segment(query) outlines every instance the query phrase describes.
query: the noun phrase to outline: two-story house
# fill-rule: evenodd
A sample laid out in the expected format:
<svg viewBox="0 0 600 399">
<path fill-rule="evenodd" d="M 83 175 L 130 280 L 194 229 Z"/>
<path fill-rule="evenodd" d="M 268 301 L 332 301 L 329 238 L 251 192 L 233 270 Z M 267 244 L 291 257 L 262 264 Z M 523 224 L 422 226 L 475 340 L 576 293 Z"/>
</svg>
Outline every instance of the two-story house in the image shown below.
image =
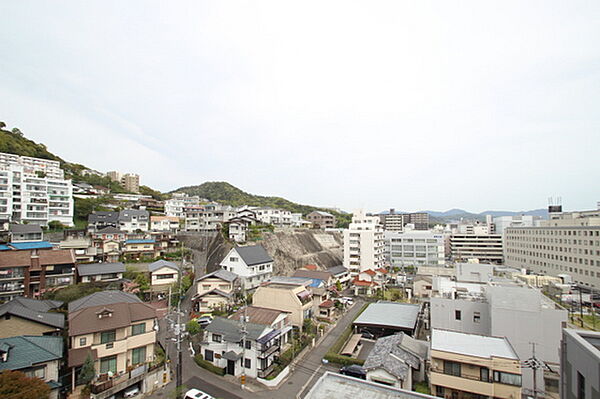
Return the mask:
<svg viewBox="0 0 600 399">
<path fill-rule="evenodd" d="M 62 306 L 62 302 L 49 300 L 37 300 L 24 297 L 17 297 L 10 301 L 0 305 L 0 338 L 4 338 L 23 335 L 60 335 L 65 326 L 65 318 L 62 313 L 52 312 Z"/>
<path fill-rule="evenodd" d="M 89 355 L 93 359 L 96 375 L 91 385 L 91 392 L 98 397 L 106 397 L 113 394 L 117 395 L 122 391 L 135 385 L 143 392 L 145 387 L 143 381 L 148 365 L 154 358 L 154 350 L 156 339 L 155 327 L 157 323 L 156 309 L 142 302 L 136 297 L 119 291 L 102 291 L 69 303 L 69 345 L 68 364 L 75 376 Z"/>
<path fill-rule="evenodd" d="M 236 283 L 239 277 L 236 274 L 223 269 L 219 269 L 211 273 L 206 274 L 196 279 L 196 293 L 192 299 L 194 306 L 194 311 L 202 313 L 209 312 L 214 309 L 223 309 L 233 305 L 235 290 L 237 287 Z"/>
<path fill-rule="evenodd" d="M 159 253 L 156 247 L 156 241 L 153 239 L 129 239 L 124 242 L 121 250 L 123 255 L 127 258 L 130 259 L 155 258 Z"/>
<path fill-rule="evenodd" d="M 118 218 L 119 220 L 119 212 L 111 211 L 93 211 L 88 217 L 88 232 L 92 233 L 105 228 L 110 227 L 117 228 L 119 225 Z"/>
<path fill-rule="evenodd" d="M 274 283 L 270 282 L 262 285 L 254 292 L 252 301 L 255 306 L 277 310 L 289 313 L 290 324 L 301 330 L 305 319 L 310 319 L 313 315 L 313 302 L 311 292 L 302 284 L 296 284 Z"/>
<path fill-rule="evenodd" d="M 160 259 L 148 265 L 148 270 L 150 274 L 150 280 L 151 286 L 154 291 L 163 291 L 168 290 L 168 288 L 178 281 L 180 270 L 179 266 L 173 262 Z"/>
<path fill-rule="evenodd" d="M 180 225 L 180 221 L 178 217 L 172 216 L 150 216 L 150 226 L 152 231 L 158 231 L 175 232 L 179 231 Z"/>
<path fill-rule="evenodd" d="M 505 338 L 463 333 L 446 330 L 433 329 L 431 339 L 430 362 L 430 378 L 431 392 L 439 397 L 450 399 L 495 398 L 506 399 L 521 398 L 521 388 L 522 382 L 520 360 L 509 341 Z"/>
<path fill-rule="evenodd" d="M 331 274 L 335 285 L 339 281 L 343 288 L 346 288 L 351 280 L 351 276 L 349 270 L 342 265 L 338 265 L 325 270 Z"/>
<path fill-rule="evenodd" d="M 273 260 L 262 245 L 256 245 L 252 246 L 243 246 L 232 248 L 221 262 L 219 267 L 236 274 L 240 277 L 240 283 L 244 289 L 249 290 L 256 288 L 263 282 L 268 281 L 272 275 L 273 267 Z"/>
<path fill-rule="evenodd" d="M 63 338 L 54 336 L 34 336 L 24 335 L 7 338 L 0 338 L 0 372 L 7 370 L 19 371 L 24 373 L 31 378 L 36 377 L 47 383 L 51 390 L 49 399 L 57 399 L 59 396 L 60 383 L 59 382 L 59 372 L 62 361 L 63 353 Z"/>
<path fill-rule="evenodd" d="M 16 243 L 17 242 L 28 242 L 43 241 L 43 232 L 41 226 L 36 224 L 10 224 L 9 233 L 10 238 L 10 242 Z"/>
<path fill-rule="evenodd" d="M 125 265 L 119 261 L 114 263 L 96 263 L 82 264 L 77 266 L 77 280 L 84 283 L 97 281 L 100 282 L 108 282 L 121 280 L 125 271 Z"/>
<path fill-rule="evenodd" d="M 243 373 L 252 378 L 266 378 L 273 370 L 276 358 L 287 341 L 291 328 L 287 323 L 287 313 L 266 309 L 256 308 L 252 309 L 248 308 L 246 314 L 248 322 L 244 323 L 246 332 L 245 337 L 241 332 L 242 322 L 240 318 L 244 313 L 237 314 L 231 319 L 217 317 L 206 328 L 204 341 L 201 345 L 201 351 L 204 359 L 225 370 L 226 374 L 237 376 Z"/>
<path fill-rule="evenodd" d="M 313 211 L 306 216 L 307 220 L 312 223 L 313 227 L 318 229 L 335 228 L 336 226 L 336 220 L 335 216 L 327 212 L 321 211 Z"/>
<path fill-rule="evenodd" d="M 150 216 L 148 211 L 144 210 L 126 209 L 119 212 L 118 220 L 120 229 L 129 233 L 133 233 L 138 231 L 147 232 L 149 229 Z"/>
</svg>

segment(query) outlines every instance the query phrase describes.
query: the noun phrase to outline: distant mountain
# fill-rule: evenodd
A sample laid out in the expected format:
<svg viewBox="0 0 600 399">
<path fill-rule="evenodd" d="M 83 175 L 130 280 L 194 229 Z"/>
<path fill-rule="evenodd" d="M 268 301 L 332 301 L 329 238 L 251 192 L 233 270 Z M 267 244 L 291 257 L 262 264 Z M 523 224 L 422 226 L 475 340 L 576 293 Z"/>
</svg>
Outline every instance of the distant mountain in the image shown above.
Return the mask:
<svg viewBox="0 0 600 399">
<path fill-rule="evenodd" d="M 503 216 L 530 215 L 540 217 L 546 219 L 549 217 L 546 209 L 538 209 L 526 211 L 486 211 L 479 213 L 473 213 L 460 209 L 455 208 L 445 211 L 432 211 L 430 210 L 418 211 L 430 214 L 430 223 L 443 223 L 451 221 L 463 219 L 466 220 L 477 220 L 484 221 L 486 215 L 490 215 L 494 217 Z M 380 213 L 381 214 L 389 214 L 389 209 Z M 395 211 L 398 213 L 409 213 L 402 211 Z"/>
<path fill-rule="evenodd" d="M 489 214 L 495 217 L 502 216 L 511 216 L 522 215 L 537 216 L 546 219 L 548 218 L 548 211 L 544 207 L 539 209 L 532 210 L 526 211 L 519 211 L 515 212 L 511 211 L 485 211 L 480 214 L 483 215 L 487 215 Z"/>
<path fill-rule="evenodd" d="M 234 206 L 248 205 L 253 206 L 278 208 L 287 210 L 293 213 L 301 213 L 305 215 L 315 210 L 325 211 L 335 215 L 338 220 L 338 227 L 345 227 L 350 223 L 351 215 L 313 206 L 299 204 L 280 197 L 272 196 L 263 196 L 251 194 L 243 191 L 227 182 L 206 182 L 200 185 L 181 187 L 171 192 L 173 193 L 178 192 L 196 196 L 227 205 Z"/>
</svg>

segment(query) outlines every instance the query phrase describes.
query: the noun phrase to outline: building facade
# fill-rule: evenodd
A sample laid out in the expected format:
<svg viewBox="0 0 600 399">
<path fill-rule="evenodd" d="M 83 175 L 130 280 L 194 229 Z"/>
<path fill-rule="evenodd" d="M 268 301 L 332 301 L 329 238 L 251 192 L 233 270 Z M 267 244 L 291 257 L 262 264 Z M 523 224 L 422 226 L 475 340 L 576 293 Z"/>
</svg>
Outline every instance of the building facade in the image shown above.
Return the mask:
<svg viewBox="0 0 600 399">
<path fill-rule="evenodd" d="M 394 232 L 386 231 L 384 236 L 385 238 L 385 257 L 391 266 L 401 267 L 406 266 L 441 265 L 445 265 L 445 247 L 444 234 L 430 231 L 407 230 L 403 232 Z"/>
<path fill-rule="evenodd" d="M 454 260 L 459 261 L 466 261 L 470 259 L 476 259 L 483 263 L 488 263 L 501 264 L 503 261 L 503 243 L 502 236 L 498 234 L 469 234 L 453 233 L 450 238 L 451 255 Z"/>
<path fill-rule="evenodd" d="M 595 399 L 600 397 L 600 333 L 588 331 L 581 331 L 570 329 L 564 329 L 562 335 L 561 350 L 561 372 L 560 395 L 560 399 Z"/>
<path fill-rule="evenodd" d="M 383 229 L 377 216 L 366 216 L 363 211 L 359 211 L 354 214 L 348 229 L 345 229 L 343 233 L 344 239 L 344 252 L 343 250 L 344 261 L 343 266 L 350 270 L 350 272 L 355 273 L 371 269 L 377 269 L 383 267 L 385 259 L 385 242 Z"/>
<path fill-rule="evenodd" d="M 248 246 L 236 247 L 231 250 L 220 263 L 220 267 L 239 276 L 242 288 L 249 290 L 256 288 L 262 283 L 269 280 L 273 271 L 273 259 L 261 245 Z"/>
<path fill-rule="evenodd" d="M 327 212 L 319 211 L 314 211 L 306 215 L 306 219 L 312 224 L 313 228 L 318 228 L 322 229 L 331 228 L 335 228 L 337 224 L 335 216 Z"/>
</svg>

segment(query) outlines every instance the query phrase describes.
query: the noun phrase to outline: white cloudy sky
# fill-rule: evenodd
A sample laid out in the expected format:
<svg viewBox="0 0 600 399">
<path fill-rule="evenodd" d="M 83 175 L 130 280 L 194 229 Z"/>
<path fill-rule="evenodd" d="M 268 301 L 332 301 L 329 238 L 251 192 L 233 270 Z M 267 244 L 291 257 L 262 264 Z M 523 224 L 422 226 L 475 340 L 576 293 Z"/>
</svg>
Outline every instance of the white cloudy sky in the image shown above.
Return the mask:
<svg viewBox="0 0 600 399">
<path fill-rule="evenodd" d="M 561 195 L 566 209 L 590 209 L 600 198 L 600 2 L 596 1 L 339 1 L 168 1 L 22 1 L 0 1 L 0 119 L 65 158 L 104 171 L 115 169 L 140 173 L 143 183 L 165 191 L 206 181 L 227 181 L 251 193 L 283 196 L 297 202 L 354 209 L 381 210 L 390 207 L 403 210 L 463 208 L 473 211 L 492 209 L 520 210 L 544 207 L 550 195 Z"/>
</svg>

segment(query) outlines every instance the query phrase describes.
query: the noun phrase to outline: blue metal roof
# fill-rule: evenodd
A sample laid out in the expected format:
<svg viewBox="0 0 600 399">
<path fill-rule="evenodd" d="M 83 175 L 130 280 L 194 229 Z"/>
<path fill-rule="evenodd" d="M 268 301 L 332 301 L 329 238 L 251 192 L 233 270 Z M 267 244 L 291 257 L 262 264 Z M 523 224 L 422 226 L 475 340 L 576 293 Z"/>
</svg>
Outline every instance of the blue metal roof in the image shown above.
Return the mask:
<svg viewBox="0 0 600 399">
<path fill-rule="evenodd" d="M 53 247 L 51 243 L 47 241 L 37 241 L 35 242 L 24 242 L 10 243 L 9 246 L 13 248 L 18 250 L 41 249 L 46 249 L 50 248 L 51 249 Z"/>
<path fill-rule="evenodd" d="M 125 244 L 138 244 L 151 243 L 155 243 L 155 240 L 127 240 L 126 239 Z"/>
</svg>

